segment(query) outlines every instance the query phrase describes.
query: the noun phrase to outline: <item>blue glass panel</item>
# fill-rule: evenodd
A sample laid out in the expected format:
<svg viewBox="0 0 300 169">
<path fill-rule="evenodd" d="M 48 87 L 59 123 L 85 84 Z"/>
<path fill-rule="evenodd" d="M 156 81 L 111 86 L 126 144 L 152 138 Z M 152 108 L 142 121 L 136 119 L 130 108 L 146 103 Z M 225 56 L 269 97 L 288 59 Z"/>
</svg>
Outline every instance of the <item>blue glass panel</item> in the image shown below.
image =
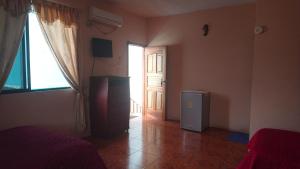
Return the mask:
<svg viewBox="0 0 300 169">
<path fill-rule="evenodd" d="M 25 85 L 24 78 L 24 60 L 23 51 L 22 42 L 18 50 L 13 66 L 4 86 L 4 90 L 8 90 L 23 89 Z"/>
</svg>

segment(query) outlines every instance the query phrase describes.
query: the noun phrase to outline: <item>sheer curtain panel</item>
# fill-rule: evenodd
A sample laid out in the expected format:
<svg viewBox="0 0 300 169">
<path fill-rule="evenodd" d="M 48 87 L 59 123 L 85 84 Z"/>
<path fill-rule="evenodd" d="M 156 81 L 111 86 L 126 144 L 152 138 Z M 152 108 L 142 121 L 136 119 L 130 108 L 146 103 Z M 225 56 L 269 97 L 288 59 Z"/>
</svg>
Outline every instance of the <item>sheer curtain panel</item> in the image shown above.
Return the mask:
<svg viewBox="0 0 300 169">
<path fill-rule="evenodd" d="M 78 54 L 77 50 L 78 44 L 78 12 L 76 9 L 68 7 L 58 4 L 50 2 L 37 0 L 38 1 L 33 1 L 34 8 L 37 13 L 40 23 L 46 39 L 49 44 L 60 67 L 60 68 L 68 82 L 69 82 L 73 89 L 77 91 L 76 110 L 76 128 L 81 132 L 86 129 L 86 124 L 84 108 L 84 99 L 83 88 L 81 84 L 80 78 L 80 74 L 78 60 Z"/>
</svg>

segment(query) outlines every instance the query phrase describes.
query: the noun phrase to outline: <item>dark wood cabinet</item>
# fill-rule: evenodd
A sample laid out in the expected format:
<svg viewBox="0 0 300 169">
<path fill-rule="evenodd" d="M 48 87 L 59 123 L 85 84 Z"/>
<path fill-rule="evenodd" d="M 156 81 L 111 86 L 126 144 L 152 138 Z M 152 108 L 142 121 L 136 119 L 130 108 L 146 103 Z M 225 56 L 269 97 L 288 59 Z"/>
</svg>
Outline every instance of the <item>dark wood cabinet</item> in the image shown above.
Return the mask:
<svg viewBox="0 0 300 169">
<path fill-rule="evenodd" d="M 130 98 L 129 81 L 129 77 L 103 76 L 94 76 L 90 78 L 90 110 L 91 132 L 92 136 L 101 137 L 109 137 L 120 134 L 124 132 L 129 129 Z"/>
</svg>

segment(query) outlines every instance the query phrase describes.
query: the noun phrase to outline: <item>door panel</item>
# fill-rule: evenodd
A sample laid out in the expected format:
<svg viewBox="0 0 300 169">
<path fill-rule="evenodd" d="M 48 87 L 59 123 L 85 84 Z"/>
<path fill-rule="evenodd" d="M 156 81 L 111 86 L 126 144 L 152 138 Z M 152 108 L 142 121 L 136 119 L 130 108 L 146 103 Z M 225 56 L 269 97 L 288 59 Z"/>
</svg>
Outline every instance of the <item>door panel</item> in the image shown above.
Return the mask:
<svg viewBox="0 0 300 169">
<path fill-rule="evenodd" d="M 146 103 L 148 109 L 150 110 L 153 109 L 153 100 L 152 102 L 153 98 L 153 92 L 151 91 L 147 91 L 147 103 L 146 101 L 147 105 Z"/>
<path fill-rule="evenodd" d="M 153 55 L 149 55 L 147 58 L 148 62 L 146 63 L 148 64 L 147 69 L 147 73 L 152 73 L 153 71 Z"/>
<path fill-rule="evenodd" d="M 158 91 L 156 94 L 156 109 L 162 111 L 162 100 L 163 94 L 162 93 Z"/>
<path fill-rule="evenodd" d="M 156 73 L 156 58 L 157 56 L 155 52 L 153 55 L 152 53 L 152 64 L 153 68 L 152 66 L 152 72 L 148 72 L 151 73 Z"/>
<path fill-rule="evenodd" d="M 166 80 L 166 47 L 153 47 L 149 48 L 145 48 L 145 103 L 145 111 L 146 116 L 161 120 L 165 120 L 165 102 Z"/>
<path fill-rule="evenodd" d="M 157 73 L 163 73 L 163 63 L 162 58 L 163 60 L 162 55 L 158 54 L 157 57 L 156 62 L 157 60 L 156 69 Z"/>
</svg>

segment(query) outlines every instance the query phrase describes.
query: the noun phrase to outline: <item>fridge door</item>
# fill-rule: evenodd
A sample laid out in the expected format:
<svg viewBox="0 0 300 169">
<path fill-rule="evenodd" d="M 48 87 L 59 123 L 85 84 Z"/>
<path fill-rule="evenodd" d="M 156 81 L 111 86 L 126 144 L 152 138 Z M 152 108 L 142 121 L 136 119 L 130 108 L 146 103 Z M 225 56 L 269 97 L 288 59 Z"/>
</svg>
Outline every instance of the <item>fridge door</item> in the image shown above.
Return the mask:
<svg viewBox="0 0 300 169">
<path fill-rule="evenodd" d="M 202 106 L 203 94 L 199 93 L 186 92 L 182 92 L 181 99 L 181 128 L 201 132 L 203 128 L 202 127 Z"/>
</svg>

